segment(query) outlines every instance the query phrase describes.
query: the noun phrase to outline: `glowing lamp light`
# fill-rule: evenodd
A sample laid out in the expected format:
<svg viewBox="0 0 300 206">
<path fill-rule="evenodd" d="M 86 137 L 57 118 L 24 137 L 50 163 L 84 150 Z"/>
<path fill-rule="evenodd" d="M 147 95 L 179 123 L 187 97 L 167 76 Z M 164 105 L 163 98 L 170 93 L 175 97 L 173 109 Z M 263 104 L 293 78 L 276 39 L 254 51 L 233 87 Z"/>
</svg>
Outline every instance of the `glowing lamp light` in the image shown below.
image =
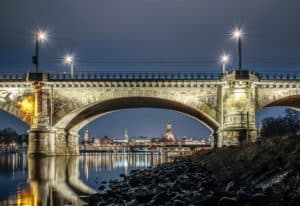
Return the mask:
<svg viewBox="0 0 300 206">
<path fill-rule="evenodd" d="M 68 54 L 64 56 L 64 63 L 67 64 L 72 64 L 73 63 L 73 59 L 74 59 L 72 55 Z"/>
<path fill-rule="evenodd" d="M 222 64 L 222 71 L 224 75 L 226 71 L 226 66 L 228 63 L 230 59 L 230 56 L 227 54 L 225 53 L 221 55 L 220 60 Z"/>
<path fill-rule="evenodd" d="M 244 34 L 240 27 L 236 28 L 232 33 L 232 38 L 238 41 L 238 55 L 239 59 L 238 57 L 239 61 L 238 66 L 240 72 L 242 69 L 242 38 L 244 35 Z"/>
<path fill-rule="evenodd" d="M 39 42 L 46 42 L 48 38 L 48 33 L 45 31 L 40 30 L 36 33 L 36 37 Z"/>
<path fill-rule="evenodd" d="M 221 61 L 221 63 L 226 64 L 228 63 L 230 58 L 229 55 L 225 54 L 223 54 L 220 59 Z"/>
<path fill-rule="evenodd" d="M 25 98 L 21 100 L 18 104 L 19 104 L 20 110 L 28 114 L 33 114 L 34 112 L 34 102 L 33 97 L 25 97 Z"/>
<path fill-rule="evenodd" d="M 39 53 L 39 44 L 41 44 L 45 43 L 48 39 L 48 33 L 44 30 L 38 29 L 38 30 L 34 32 L 35 48 L 35 54 L 32 58 L 32 62 L 36 67 L 36 73 L 40 72 L 39 71 L 40 60 Z"/>
<path fill-rule="evenodd" d="M 74 56 L 70 54 L 68 54 L 64 56 L 63 59 L 64 63 L 68 65 L 70 65 L 70 71 L 72 79 L 74 75 Z"/>
<path fill-rule="evenodd" d="M 232 33 L 232 37 L 235 39 L 239 39 L 243 37 L 243 35 L 244 35 L 242 30 L 240 28 L 236 28 Z"/>
</svg>

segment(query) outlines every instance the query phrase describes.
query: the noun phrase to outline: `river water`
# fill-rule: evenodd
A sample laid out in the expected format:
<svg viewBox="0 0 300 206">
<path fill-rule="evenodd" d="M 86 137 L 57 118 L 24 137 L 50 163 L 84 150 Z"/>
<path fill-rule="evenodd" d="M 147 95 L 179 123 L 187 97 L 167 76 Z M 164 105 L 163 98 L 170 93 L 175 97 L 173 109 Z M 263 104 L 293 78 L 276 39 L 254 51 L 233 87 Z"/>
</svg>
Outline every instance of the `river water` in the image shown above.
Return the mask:
<svg viewBox="0 0 300 206">
<path fill-rule="evenodd" d="M 154 167 L 165 162 L 171 162 L 172 158 L 160 153 L 86 153 L 79 156 L 59 157 L 28 158 L 25 152 L 15 154 L 0 154 L 0 205 L 21 205 L 25 206 L 50 205 L 87 205 L 87 196 L 98 191 L 99 187 L 104 186 L 106 189 L 108 180 L 121 179 L 120 174 L 128 174 L 133 169 L 141 169 L 150 167 Z"/>
</svg>

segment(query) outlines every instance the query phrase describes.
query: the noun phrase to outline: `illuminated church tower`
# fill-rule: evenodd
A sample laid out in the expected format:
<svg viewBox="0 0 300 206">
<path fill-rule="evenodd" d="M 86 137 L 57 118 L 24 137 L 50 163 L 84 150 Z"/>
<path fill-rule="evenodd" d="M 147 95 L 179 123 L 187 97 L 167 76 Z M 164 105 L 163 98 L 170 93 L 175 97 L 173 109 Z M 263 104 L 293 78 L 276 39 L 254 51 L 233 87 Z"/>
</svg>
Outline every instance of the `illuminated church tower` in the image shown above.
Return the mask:
<svg viewBox="0 0 300 206">
<path fill-rule="evenodd" d="M 172 130 L 172 124 L 169 123 L 168 122 L 166 131 L 163 136 L 162 141 L 167 142 L 176 142 L 176 139 L 174 134 Z"/>
<path fill-rule="evenodd" d="M 84 134 L 84 140 L 85 144 L 88 144 L 90 141 L 90 134 L 88 129 L 85 129 Z"/>
<path fill-rule="evenodd" d="M 124 138 L 126 142 L 128 142 L 128 138 L 129 140 L 127 130 L 126 128 L 124 135 Z"/>
</svg>

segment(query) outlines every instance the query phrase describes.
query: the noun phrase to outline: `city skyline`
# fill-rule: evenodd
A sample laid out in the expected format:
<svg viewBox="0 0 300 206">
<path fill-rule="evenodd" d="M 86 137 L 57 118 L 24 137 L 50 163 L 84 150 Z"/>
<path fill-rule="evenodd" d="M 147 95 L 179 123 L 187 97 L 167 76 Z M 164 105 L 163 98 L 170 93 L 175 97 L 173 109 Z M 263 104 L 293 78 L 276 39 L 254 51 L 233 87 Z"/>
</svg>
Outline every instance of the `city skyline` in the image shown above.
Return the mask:
<svg viewBox="0 0 300 206">
<path fill-rule="evenodd" d="M 106 136 L 118 138 L 122 138 L 126 129 L 127 129 L 130 137 L 135 136 L 139 136 L 158 137 L 162 136 L 166 128 L 167 123 L 171 122 L 176 136 L 199 137 L 209 137 L 210 131 L 207 127 L 197 120 L 175 111 L 162 109 L 145 108 L 147 109 L 126 109 L 110 113 L 99 118 L 84 127 L 80 130 L 79 134 L 82 138 L 85 129 L 88 128 L 92 137 L 102 137 Z M 0 111 L 0 120 L 1 124 L 0 129 L 5 128 L 13 128 L 19 133 L 27 133 L 28 126 L 13 116 L 9 115 L 2 111 Z M 270 108 L 265 108 L 257 113 L 257 122 L 260 123 L 264 118 L 272 116 L 282 116 L 286 107 L 272 107 Z M 136 118 L 136 122 L 126 121 L 127 116 L 134 117 L 139 117 L 144 120 L 139 122 Z M 142 115 L 150 115 L 152 118 L 143 119 Z M 111 129 L 112 125 L 114 125 L 117 124 L 117 129 Z M 151 124 L 151 128 L 155 128 L 154 130 L 146 127 Z M 180 128 L 179 124 L 184 124 L 184 127 Z M 137 127 L 137 121 L 141 126 L 142 127 Z M 171 121 L 170 118 L 173 118 L 177 121 Z M 6 121 L 2 120 L 4 116 Z"/>
</svg>

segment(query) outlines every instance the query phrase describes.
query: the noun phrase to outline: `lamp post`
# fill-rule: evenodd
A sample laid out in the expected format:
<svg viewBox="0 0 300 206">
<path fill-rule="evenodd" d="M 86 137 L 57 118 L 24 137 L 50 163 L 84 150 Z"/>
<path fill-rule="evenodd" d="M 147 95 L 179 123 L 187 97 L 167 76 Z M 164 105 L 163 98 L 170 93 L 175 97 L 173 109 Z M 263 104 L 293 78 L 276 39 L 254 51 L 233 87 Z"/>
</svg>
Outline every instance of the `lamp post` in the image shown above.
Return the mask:
<svg viewBox="0 0 300 206">
<path fill-rule="evenodd" d="M 45 31 L 40 30 L 35 33 L 35 56 L 33 56 L 32 60 L 34 65 L 36 66 L 36 73 L 40 72 L 39 71 L 39 43 L 42 43 L 47 41 L 47 39 L 48 35 L 46 31 Z"/>
<path fill-rule="evenodd" d="M 244 34 L 243 33 L 243 32 L 240 27 L 236 28 L 232 33 L 232 37 L 237 40 L 238 40 L 238 52 L 239 56 L 238 54 L 239 58 L 239 66 L 238 68 L 240 72 L 242 68 L 242 38 Z"/>
<path fill-rule="evenodd" d="M 64 63 L 68 65 L 70 65 L 70 69 L 71 77 L 72 79 L 74 75 L 74 59 L 73 55 L 68 54 L 66 55 L 65 55 L 63 59 L 64 59 Z"/>
<path fill-rule="evenodd" d="M 225 53 L 221 55 L 220 60 L 222 64 L 222 73 L 225 74 L 226 70 L 226 66 L 230 59 L 229 55 Z"/>
</svg>

